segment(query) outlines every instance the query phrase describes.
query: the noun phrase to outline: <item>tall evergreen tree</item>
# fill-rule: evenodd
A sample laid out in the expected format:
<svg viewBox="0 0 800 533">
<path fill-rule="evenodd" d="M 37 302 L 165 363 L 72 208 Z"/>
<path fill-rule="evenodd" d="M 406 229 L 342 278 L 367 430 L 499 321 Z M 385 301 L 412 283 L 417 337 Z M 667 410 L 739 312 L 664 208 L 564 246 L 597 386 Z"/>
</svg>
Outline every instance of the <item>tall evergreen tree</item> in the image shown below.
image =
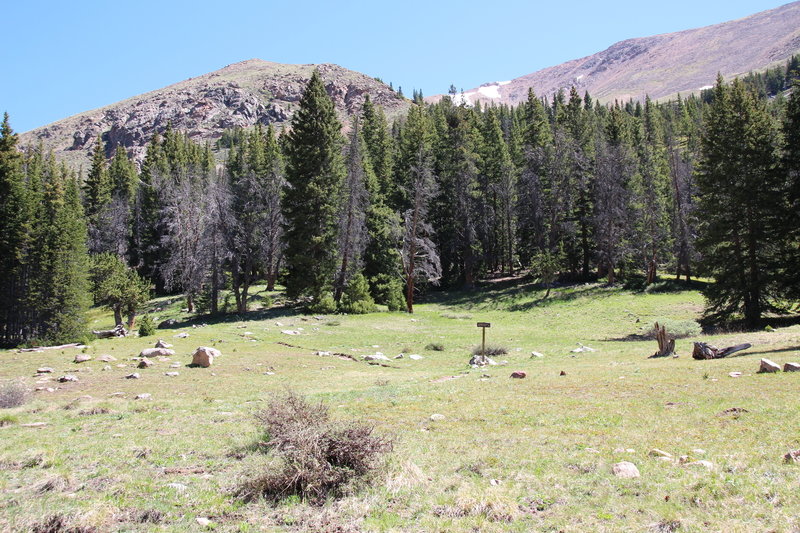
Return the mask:
<svg viewBox="0 0 800 533">
<path fill-rule="evenodd" d="M 338 224 L 338 206 L 339 190 L 346 173 L 343 161 L 341 127 L 332 101 L 326 92 L 319 73 L 314 71 L 292 120 L 292 127 L 287 139 L 287 163 L 283 210 L 285 221 L 284 241 L 286 245 L 285 258 L 287 272 L 286 285 L 287 293 L 291 298 L 306 295 L 321 298 L 331 290 L 336 267 Z"/>
<path fill-rule="evenodd" d="M 795 274 L 800 262 L 800 225 L 796 224 L 800 213 L 800 81 L 795 81 L 792 93 L 787 102 L 786 116 L 783 124 L 784 146 L 782 163 L 783 171 L 786 178 L 789 192 L 788 198 L 789 202 L 787 215 L 784 219 L 784 230 L 786 237 L 786 250 L 782 266 L 781 277 L 788 296 L 796 300 L 800 300 L 800 278 Z M 795 56 L 795 63 L 800 62 L 800 56 Z"/>
<path fill-rule="evenodd" d="M 705 288 L 706 305 L 705 318 L 712 322 L 723 321 L 740 312 L 749 328 L 759 326 L 762 314 L 773 308 L 778 297 L 776 279 L 776 257 L 781 220 L 786 206 L 778 204 L 784 197 L 784 182 L 777 171 L 777 132 L 763 102 L 759 102 L 738 79 L 728 88 L 719 76 L 717 82 L 703 137 L 697 177 L 701 218 L 699 246 L 703 254 L 703 265 L 716 281 Z"/>
</svg>

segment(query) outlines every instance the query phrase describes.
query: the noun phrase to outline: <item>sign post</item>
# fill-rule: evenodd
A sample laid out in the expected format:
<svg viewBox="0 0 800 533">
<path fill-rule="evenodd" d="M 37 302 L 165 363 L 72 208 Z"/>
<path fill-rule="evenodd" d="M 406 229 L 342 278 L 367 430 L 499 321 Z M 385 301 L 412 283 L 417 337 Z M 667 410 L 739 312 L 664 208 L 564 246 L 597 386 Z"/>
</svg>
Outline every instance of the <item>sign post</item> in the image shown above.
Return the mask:
<svg viewBox="0 0 800 533">
<path fill-rule="evenodd" d="M 476 326 L 482 328 L 482 344 L 481 355 L 485 357 L 485 346 L 486 332 L 486 328 L 492 327 L 491 326 L 491 324 L 487 322 L 478 322 Z"/>
</svg>

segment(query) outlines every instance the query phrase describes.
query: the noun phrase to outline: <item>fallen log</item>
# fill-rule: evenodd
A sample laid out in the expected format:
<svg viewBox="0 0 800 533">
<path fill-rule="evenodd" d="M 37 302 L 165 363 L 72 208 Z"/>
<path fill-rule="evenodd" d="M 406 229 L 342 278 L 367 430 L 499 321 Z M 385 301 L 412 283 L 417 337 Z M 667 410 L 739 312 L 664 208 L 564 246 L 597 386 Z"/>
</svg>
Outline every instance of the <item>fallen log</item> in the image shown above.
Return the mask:
<svg viewBox="0 0 800 533">
<path fill-rule="evenodd" d="M 114 329 L 108 330 L 93 331 L 91 332 L 99 338 L 104 338 L 123 337 L 127 336 L 128 332 L 120 323 Z"/>
<path fill-rule="evenodd" d="M 726 357 L 732 354 L 752 347 L 752 345 L 748 343 L 744 343 L 720 349 L 707 343 L 699 342 L 695 342 L 692 357 L 698 360 L 717 359 Z"/>
<path fill-rule="evenodd" d="M 29 348 L 24 348 L 17 350 L 20 352 L 40 352 L 48 350 L 64 349 L 69 348 L 83 348 L 84 345 L 77 343 L 72 343 L 68 344 L 54 346 L 37 347 Z"/>
<path fill-rule="evenodd" d="M 653 354 L 650 358 L 656 358 L 665 357 L 674 354 L 675 344 L 675 340 L 668 337 L 665 326 L 659 326 L 658 322 L 655 323 L 656 338 L 659 347 L 658 351 Z"/>
</svg>

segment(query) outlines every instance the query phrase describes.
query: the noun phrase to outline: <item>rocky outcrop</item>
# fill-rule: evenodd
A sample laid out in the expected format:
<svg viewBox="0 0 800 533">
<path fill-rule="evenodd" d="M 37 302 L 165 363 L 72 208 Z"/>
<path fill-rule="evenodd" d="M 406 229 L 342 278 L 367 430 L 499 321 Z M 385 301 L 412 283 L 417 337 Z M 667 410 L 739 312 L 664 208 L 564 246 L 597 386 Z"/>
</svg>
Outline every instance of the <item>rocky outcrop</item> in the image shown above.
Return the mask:
<svg viewBox="0 0 800 533">
<path fill-rule="evenodd" d="M 287 65 L 252 59 L 99 109 L 73 116 L 21 135 L 21 145 L 34 145 L 41 141 L 61 159 L 76 167 L 82 163 L 88 168 L 89 155 L 98 134 L 103 136 L 109 157 L 118 145 L 124 146 L 131 157 L 140 162 L 144 156 L 146 145 L 155 133 L 162 133 L 170 123 L 174 129 L 187 133 L 193 140 L 215 143 L 226 129 L 251 127 L 256 124 L 274 124 L 278 129 L 288 124 L 314 68 L 318 69 L 342 119 L 346 127 L 348 116 L 360 112 L 367 95 L 391 117 L 405 112 L 411 104 L 384 84 L 363 74 L 333 64 L 311 65 Z"/>
</svg>

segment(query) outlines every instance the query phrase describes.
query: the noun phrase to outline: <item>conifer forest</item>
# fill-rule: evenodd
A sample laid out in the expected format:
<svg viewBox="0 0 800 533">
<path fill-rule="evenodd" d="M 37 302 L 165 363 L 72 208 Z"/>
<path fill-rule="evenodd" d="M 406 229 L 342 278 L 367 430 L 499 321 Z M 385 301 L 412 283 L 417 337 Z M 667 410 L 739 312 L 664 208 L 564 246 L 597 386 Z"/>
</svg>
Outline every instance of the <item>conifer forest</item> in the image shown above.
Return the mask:
<svg viewBox="0 0 800 533">
<path fill-rule="evenodd" d="M 227 130 L 216 145 L 201 145 L 169 126 L 151 139 L 142 164 L 133 162 L 121 146 L 109 146 L 98 136 L 90 168 L 70 169 L 38 146 L 20 146 L 6 114 L 0 140 L 0 345 L 73 342 L 86 335 L 85 311 L 91 304 L 108 306 L 118 323 L 133 329 L 144 303 L 154 294 L 184 294 L 188 310 L 200 313 L 247 313 L 251 288 L 258 282 L 285 287 L 287 298 L 314 313 L 369 313 L 384 305 L 390 311 L 414 312 L 414 302 L 435 290 L 458 288 L 480 290 L 480 280 L 528 274 L 544 286 L 600 280 L 644 287 L 667 277 L 687 282 L 705 277 L 706 325 L 736 322 L 755 329 L 766 315 L 790 311 L 800 298 L 800 96 L 796 58 L 786 66 L 734 80 L 722 80 L 700 94 L 661 102 L 648 100 L 602 104 L 573 88 L 548 99 L 529 92 L 527 102 L 516 107 L 459 105 L 456 93 L 428 105 L 416 91 L 408 115 L 392 123 L 367 99 L 360 113 L 343 124 L 316 73 L 310 80 L 289 127 L 277 132 L 269 123 L 247 130 Z"/>
</svg>

